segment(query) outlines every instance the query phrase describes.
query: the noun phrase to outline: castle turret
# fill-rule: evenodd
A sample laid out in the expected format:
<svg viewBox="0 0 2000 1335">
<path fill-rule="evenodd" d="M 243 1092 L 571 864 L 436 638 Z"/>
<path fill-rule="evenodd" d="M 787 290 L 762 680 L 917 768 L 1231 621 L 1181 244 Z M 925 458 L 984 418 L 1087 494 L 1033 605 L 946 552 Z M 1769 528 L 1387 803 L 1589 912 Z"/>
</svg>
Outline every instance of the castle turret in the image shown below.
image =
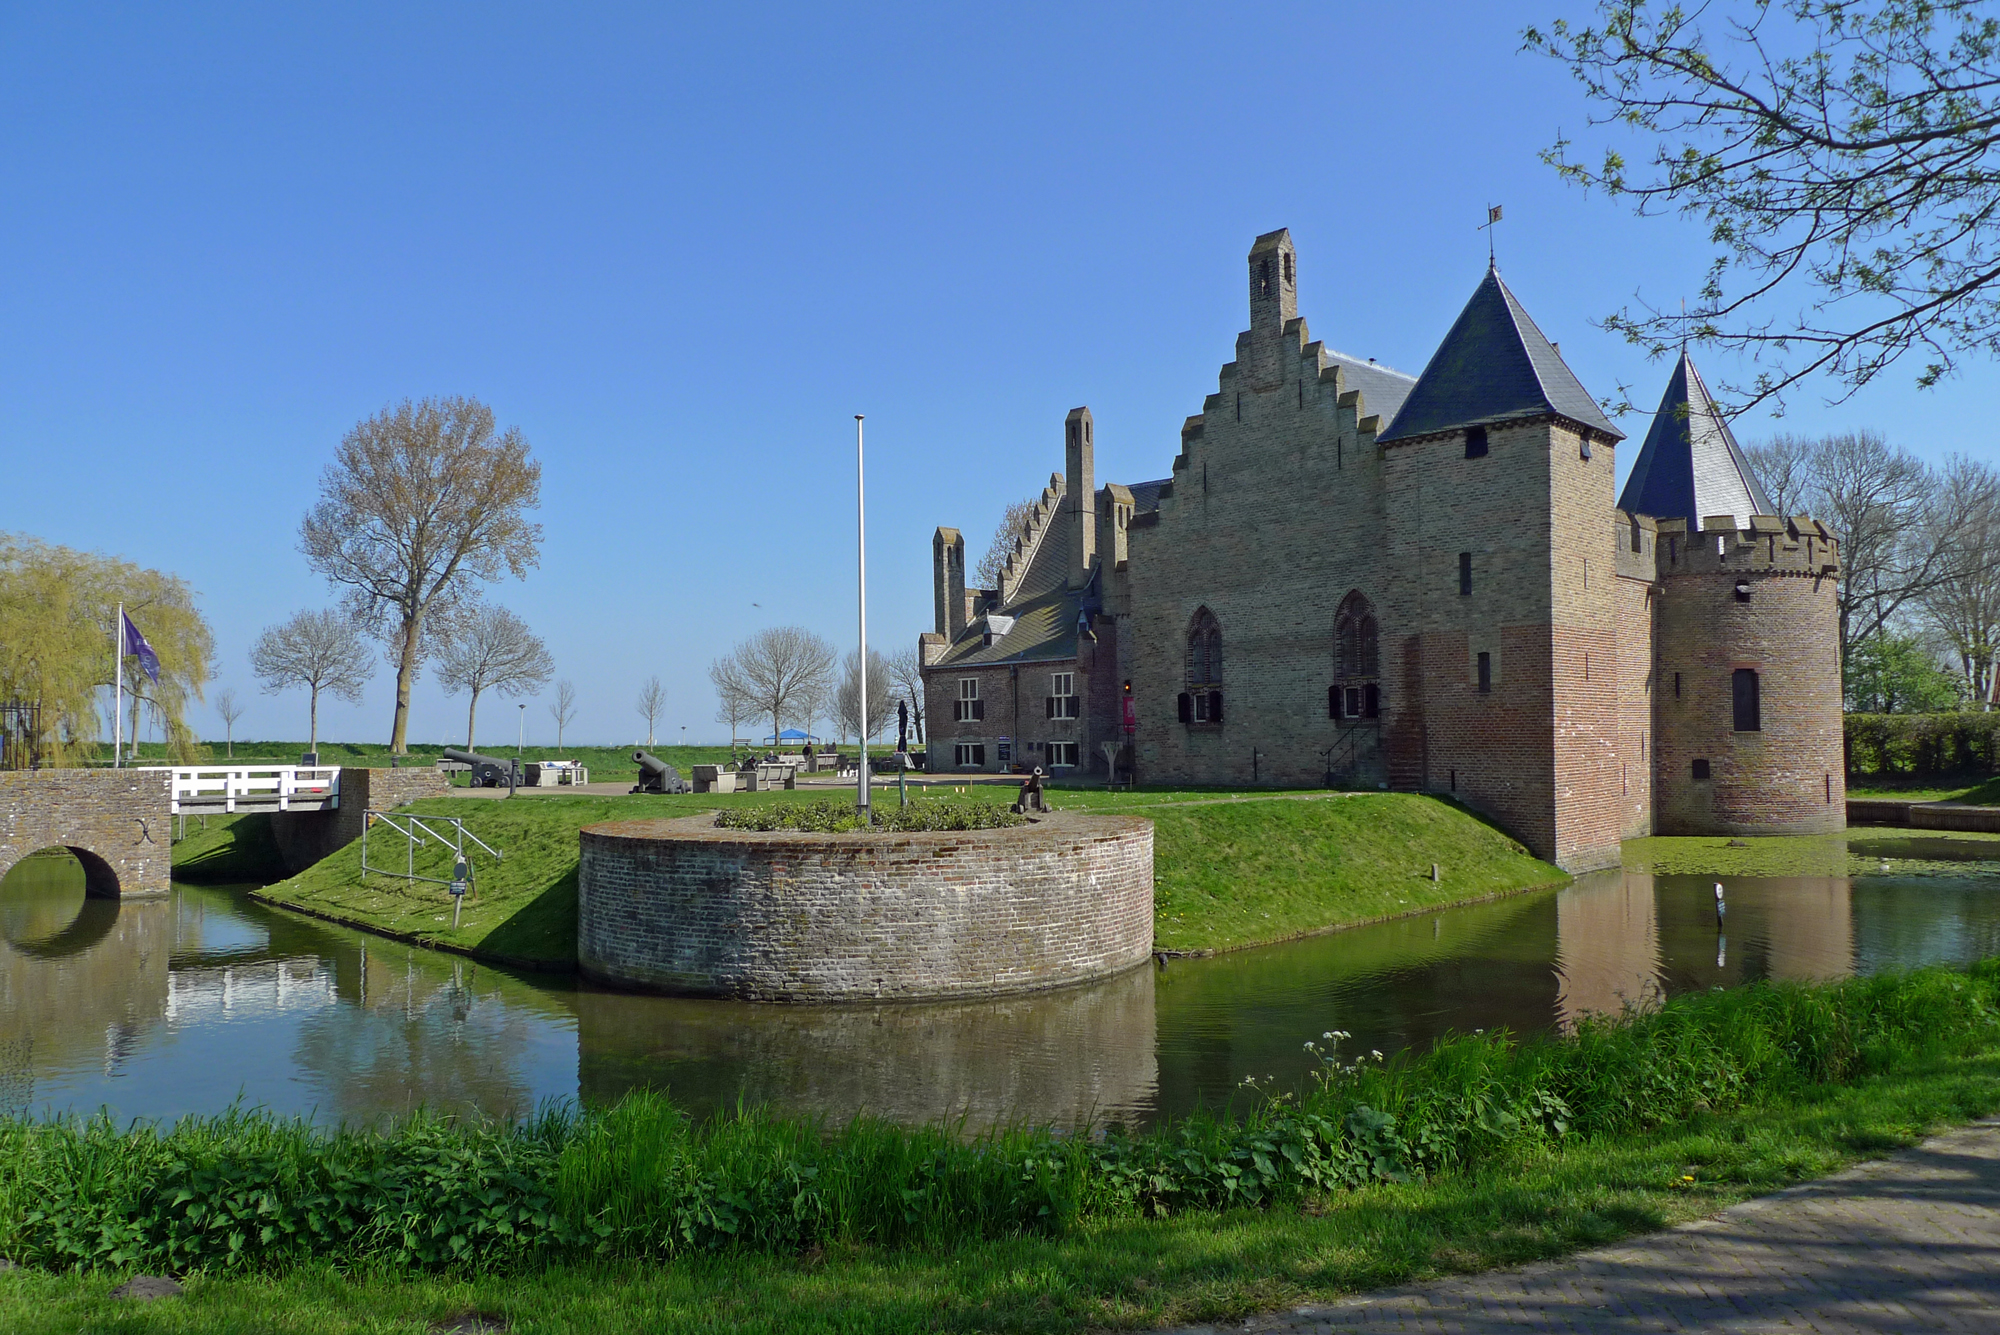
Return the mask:
<svg viewBox="0 0 2000 1335">
<path fill-rule="evenodd" d="M 1095 563 L 1096 535 L 1093 428 L 1092 416 L 1088 407 L 1078 407 L 1069 413 L 1066 420 L 1065 491 L 1063 507 L 1070 550 L 1068 586 L 1075 591 L 1088 585 Z"/>
<path fill-rule="evenodd" d="M 1726 516 L 1734 523 L 1747 523 L 1752 515 L 1769 515 L 1775 510 L 1689 357 L 1683 351 L 1617 505 L 1627 513 L 1681 519 L 1695 526 L 1711 516 Z"/>
</svg>

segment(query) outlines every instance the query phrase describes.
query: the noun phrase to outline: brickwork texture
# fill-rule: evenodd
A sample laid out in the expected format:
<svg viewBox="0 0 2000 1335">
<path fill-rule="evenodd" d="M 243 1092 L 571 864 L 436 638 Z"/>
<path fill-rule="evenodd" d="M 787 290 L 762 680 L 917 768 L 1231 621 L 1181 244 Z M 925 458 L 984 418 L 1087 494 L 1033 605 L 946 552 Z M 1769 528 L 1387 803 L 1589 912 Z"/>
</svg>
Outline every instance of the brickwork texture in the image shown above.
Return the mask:
<svg viewBox="0 0 2000 1335">
<path fill-rule="evenodd" d="M 1149 960 L 1153 925 L 1152 827 L 1137 818 L 1057 813 L 1026 826 L 978 832 L 810 834 L 716 829 L 711 815 L 603 824 L 582 830 L 578 901 L 578 965 L 585 975 L 613 985 L 684 994 L 802 1002 L 978 996 L 1049 988 L 1114 974 Z"/>
<path fill-rule="evenodd" d="M 51 769 L 47 770 L 0 772 L 0 876 L 25 856 L 52 845 L 68 848 L 85 867 L 87 894 L 98 897 L 123 898 L 165 895 L 170 891 L 171 855 L 171 780 L 167 771 L 135 769 Z"/>
</svg>

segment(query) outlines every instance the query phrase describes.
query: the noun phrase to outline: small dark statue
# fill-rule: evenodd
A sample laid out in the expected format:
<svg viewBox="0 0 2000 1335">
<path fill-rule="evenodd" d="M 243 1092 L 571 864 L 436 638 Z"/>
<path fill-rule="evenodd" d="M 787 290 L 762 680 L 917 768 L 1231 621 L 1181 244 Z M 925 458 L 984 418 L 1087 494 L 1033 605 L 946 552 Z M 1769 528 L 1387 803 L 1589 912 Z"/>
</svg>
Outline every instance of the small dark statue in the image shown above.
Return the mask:
<svg viewBox="0 0 2000 1335">
<path fill-rule="evenodd" d="M 1032 811 L 1045 814 L 1048 810 L 1044 795 L 1042 770 L 1038 765 L 1030 773 L 1021 786 L 1019 794 L 1011 809 L 1015 814 L 1023 814 Z"/>
</svg>

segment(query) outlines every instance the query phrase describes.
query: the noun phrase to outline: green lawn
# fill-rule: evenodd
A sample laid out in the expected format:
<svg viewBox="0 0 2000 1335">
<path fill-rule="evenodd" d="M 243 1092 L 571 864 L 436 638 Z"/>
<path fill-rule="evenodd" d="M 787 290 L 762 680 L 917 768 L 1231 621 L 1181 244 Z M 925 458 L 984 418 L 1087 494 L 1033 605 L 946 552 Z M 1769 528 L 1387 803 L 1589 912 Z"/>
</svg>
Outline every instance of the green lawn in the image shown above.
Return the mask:
<svg viewBox="0 0 2000 1335">
<path fill-rule="evenodd" d="M 524 761 L 567 759 L 580 761 L 589 767 L 592 782 L 637 782 L 637 769 L 632 746 L 556 748 L 530 745 L 519 753 Z M 304 741 L 236 741 L 233 761 L 227 757 L 225 743 L 209 743 L 212 764 L 297 764 L 307 747 Z M 321 764 L 387 768 L 392 757 L 386 744 L 320 741 L 318 752 Z M 652 748 L 651 753 L 679 768 L 684 778 L 693 764 L 726 763 L 731 756 L 728 747 L 662 745 Z M 432 766 L 446 749 L 462 746 L 459 742 L 439 744 L 411 744 L 402 765 Z M 479 752 L 503 761 L 518 754 L 512 743 L 491 737 L 480 745 Z M 136 764 L 169 764 L 161 743 L 141 744 Z"/>
<path fill-rule="evenodd" d="M 1108 793 L 1074 789 L 1053 795 L 1056 807 L 1126 811 L 1155 820 L 1156 936 L 1160 949 L 1189 952 L 1229 949 L 1562 881 L 1562 872 L 1527 855 L 1516 842 L 1446 801 L 1404 794 L 1222 795 L 1187 792 Z M 433 798 L 413 806 L 418 813 L 461 816 L 465 828 L 506 855 L 498 863 L 475 854 L 476 887 L 455 930 L 444 887 L 361 872 L 361 846 L 354 843 L 302 874 L 258 892 L 270 901 L 418 941 L 525 965 L 567 967 L 573 962 L 578 829 L 597 822 L 801 798 L 798 792 L 719 796 L 640 797 L 538 796 L 532 800 Z M 371 836 L 370 865 L 406 866 L 406 843 L 380 833 Z M 418 854 L 418 872 L 443 877 L 450 863 L 444 849 L 432 845 Z M 964 784 L 971 799 L 1011 801 L 1012 787 Z M 205 845 L 194 851 L 219 865 L 233 865 Z M 956 785 L 938 784 L 933 791 L 949 795 Z M 1440 865 L 1439 881 L 1428 878 L 1433 861 Z M 890 788 L 877 801 L 895 801 Z"/>
<path fill-rule="evenodd" d="M 2000 775 L 1971 781 L 1928 778 L 1885 776 L 1858 776 L 1849 782 L 1847 793 L 1850 798 L 1961 802 L 1979 805 L 2000 805 Z"/>
</svg>

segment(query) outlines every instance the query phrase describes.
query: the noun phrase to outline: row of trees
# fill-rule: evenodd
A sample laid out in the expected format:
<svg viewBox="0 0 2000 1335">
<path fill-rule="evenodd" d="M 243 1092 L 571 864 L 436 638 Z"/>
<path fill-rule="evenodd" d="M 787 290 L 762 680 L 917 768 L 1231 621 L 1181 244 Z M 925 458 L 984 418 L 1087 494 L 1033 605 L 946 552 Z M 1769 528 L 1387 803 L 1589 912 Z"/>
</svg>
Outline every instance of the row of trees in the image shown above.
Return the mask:
<svg viewBox="0 0 2000 1335">
<path fill-rule="evenodd" d="M 1747 452 L 1782 514 L 1813 514 L 1841 537 L 1842 576 L 1836 591 L 1842 666 L 1850 708 L 1866 712 L 1918 712 L 1968 701 L 1990 709 L 2000 698 L 2000 471 L 1984 461 L 1954 455 L 1935 467 L 1890 444 L 1877 432 L 1861 431 L 1814 438 L 1780 436 Z"/>
<path fill-rule="evenodd" d="M 715 720 L 729 726 L 733 740 L 744 723 L 769 719 L 774 739 L 790 726 L 812 733 L 821 720 L 832 719 L 843 742 L 850 735 L 862 740 L 877 737 L 890 725 L 899 702 L 908 706 L 917 743 L 923 743 L 922 680 L 914 650 L 887 656 L 869 649 L 866 667 L 866 710 L 863 714 L 863 667 L 859 652 L 850 650 L 843 658 L 828 640 L 798 626 L 783 626 L 757 632 L 711 663 L 709 675 L 720 705 Z"/>
</svg>

